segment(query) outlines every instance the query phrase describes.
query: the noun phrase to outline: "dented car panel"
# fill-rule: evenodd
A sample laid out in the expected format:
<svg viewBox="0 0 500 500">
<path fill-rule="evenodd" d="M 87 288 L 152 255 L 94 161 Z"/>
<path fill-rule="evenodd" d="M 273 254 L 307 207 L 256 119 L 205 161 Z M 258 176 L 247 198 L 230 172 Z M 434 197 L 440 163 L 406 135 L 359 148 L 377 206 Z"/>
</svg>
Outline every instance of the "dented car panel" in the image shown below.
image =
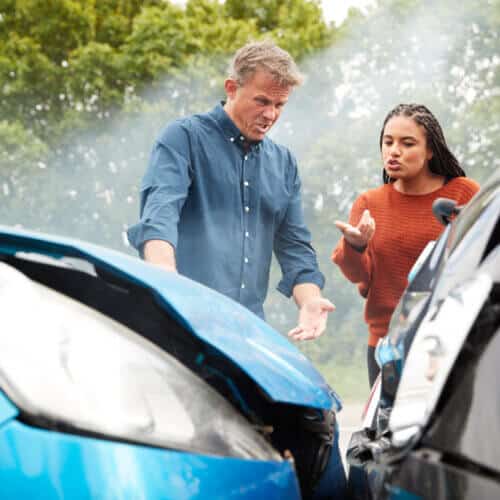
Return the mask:
<svg viewBox="0 0 500 500">
<path fill-rule="evenodd" d="M 84 242 L 2 227 L 0 231 L 0 299 L 4 310 L 0 344 L 0 477 L 3 499 L 43 496 L 47 498 L 151 498 L 326 498 L 345 489 L 345 477 L 339 453 L 336 413 L 341 407 L 339 398 L 298 349 L 251 312 L 216 292 L 176 274 L 164 273 L 140 260 Z"/>
</svg>

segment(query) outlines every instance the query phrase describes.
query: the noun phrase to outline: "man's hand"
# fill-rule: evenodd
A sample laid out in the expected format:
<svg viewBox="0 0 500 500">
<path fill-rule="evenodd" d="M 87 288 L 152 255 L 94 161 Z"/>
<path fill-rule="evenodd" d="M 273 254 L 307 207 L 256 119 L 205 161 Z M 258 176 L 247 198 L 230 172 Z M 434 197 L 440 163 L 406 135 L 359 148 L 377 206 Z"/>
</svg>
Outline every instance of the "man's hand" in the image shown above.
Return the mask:
<svg viewBox="0 0 500 500">
<path fill-rule="evenodd" d="M 300 308 L 298 326 L 297 326 L 288 332 L 288 336 L 295 340 L 307 340 L 314 339 L 323 334 L 326 328 L 328 313 L 333 311 L 335 307 L 330 301 L 324 298 L 317 296 L 305 301 Z"/>
<path fill-rule="evenodd" d="M 336 227 L 341 230 L 346 241 L 353 247 L 358 250 L 363 251 L 366 247 L 370 239 L 372 238 L 375 231 L 375 221 L 372 217 L 368 209 L 365 209 L 357 226 L 355 227 L 347 223 L 339 221 L 335 221 Z"/>
</svg>

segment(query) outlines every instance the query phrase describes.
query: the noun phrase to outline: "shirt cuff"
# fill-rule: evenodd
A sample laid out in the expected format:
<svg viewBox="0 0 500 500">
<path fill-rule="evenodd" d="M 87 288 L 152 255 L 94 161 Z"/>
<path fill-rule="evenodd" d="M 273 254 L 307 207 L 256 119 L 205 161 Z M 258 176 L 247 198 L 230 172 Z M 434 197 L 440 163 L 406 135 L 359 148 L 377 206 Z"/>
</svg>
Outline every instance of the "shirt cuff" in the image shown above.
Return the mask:
<svg viewBox="0 0 500 500">
<path fill-rule="evenodd" d="M 308 283 L 316 284 L 320 289 L 323 289 L 325 283 L 325 279 L 323 274 L 318 270 L 314 270 L 312 271 L 305 271 L 293 273 L 287 273 L 278 284 L 277 289 L 280 292 L 288 298 L 292 296 L 294 287 L 299 284 Z"/>
</svg>

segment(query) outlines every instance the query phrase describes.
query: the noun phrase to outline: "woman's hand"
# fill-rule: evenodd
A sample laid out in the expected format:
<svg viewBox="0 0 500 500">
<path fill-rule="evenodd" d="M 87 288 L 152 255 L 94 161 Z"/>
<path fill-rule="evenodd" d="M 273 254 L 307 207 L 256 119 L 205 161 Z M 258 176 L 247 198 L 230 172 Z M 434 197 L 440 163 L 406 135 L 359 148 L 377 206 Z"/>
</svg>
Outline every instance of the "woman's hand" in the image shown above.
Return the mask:
<svg viewBox="0 0 500 500">
<path fill-rule="evenodd" d="M 364 251 L 370 239 L 372 238 L 375 231 L 375 221 L 372 217 L 368 209 L 365 209 L 357 226 L 355 227 L 347 223 L 339 221 L 335 221 L 335 226 L 342 232 L 345 239 L 351 246 L 360 251 Z"/>
</svg>

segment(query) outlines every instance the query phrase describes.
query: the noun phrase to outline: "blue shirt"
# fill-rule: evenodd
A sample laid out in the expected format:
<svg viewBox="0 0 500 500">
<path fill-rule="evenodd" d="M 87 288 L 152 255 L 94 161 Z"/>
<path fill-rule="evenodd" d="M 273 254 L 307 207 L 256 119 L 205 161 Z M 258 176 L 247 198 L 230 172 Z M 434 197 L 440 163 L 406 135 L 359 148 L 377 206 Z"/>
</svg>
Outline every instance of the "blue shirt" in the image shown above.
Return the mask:
<svg viewBox="0 0 500 500">
<path fill-rule="evenodd" d="M 176 262 L 179 273 L 219 291 L 244 305 L 263 318 L 263 304 L 267 294 L 270 268 L 273 248 L 283 275 L 278 287 L 279 291 L 290 298 L 294 286 L 303 283 L 315 283 L 322 289 L 325 280 L 318 268 L 316 255 L 311 245 L 311 236 L 304 222 L 301 198 L 301 186 L 295 159 L 288 149 L 267 138 L 249 147 L 244 145 L 244 138 L 220 104 L 211 111 L 178 120 L 168 125 L 155 143 L 141 189 L 140 222 L 128 229 L 128 237 L 131 244 L 141 252 L 145 242 L 152 239 L 168 241 L 176 250 Z"/>
</svg>

